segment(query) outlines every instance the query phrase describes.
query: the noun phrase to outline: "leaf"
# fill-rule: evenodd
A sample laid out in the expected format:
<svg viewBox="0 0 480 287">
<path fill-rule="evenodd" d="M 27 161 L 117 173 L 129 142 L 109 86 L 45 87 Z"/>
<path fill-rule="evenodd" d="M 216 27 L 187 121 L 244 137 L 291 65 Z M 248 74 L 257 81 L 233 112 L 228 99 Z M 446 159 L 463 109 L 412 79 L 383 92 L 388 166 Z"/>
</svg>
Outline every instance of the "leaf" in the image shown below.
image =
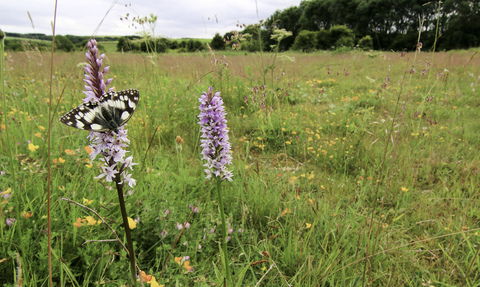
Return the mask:
<svg viewBox="0 0 480 287">
<path fill-rule="evenodd" d="M 235 286 L 236 287 L 241 287 L 242 285 L 243 279 L 246 273 L 250 266 L 250 263 L 247 263 L 240 273 L 238 277 L 237 282 Z"/>
<path fill-rule="evenodd" d="M 406 213 L 404 213 L 400 215 L 392 220 L 392 223 L 396 221 L 397 221 L 403 217 Z"/>
<path fill-rule="evenodd" d="M 214 269 L 216 277 L 216 280 L 215 281 L 218 286 L 222 286 L 223 284 L 224 278 L 222 274 L 218 269 L 214 262 L 212 262 Z"/>
</svg>

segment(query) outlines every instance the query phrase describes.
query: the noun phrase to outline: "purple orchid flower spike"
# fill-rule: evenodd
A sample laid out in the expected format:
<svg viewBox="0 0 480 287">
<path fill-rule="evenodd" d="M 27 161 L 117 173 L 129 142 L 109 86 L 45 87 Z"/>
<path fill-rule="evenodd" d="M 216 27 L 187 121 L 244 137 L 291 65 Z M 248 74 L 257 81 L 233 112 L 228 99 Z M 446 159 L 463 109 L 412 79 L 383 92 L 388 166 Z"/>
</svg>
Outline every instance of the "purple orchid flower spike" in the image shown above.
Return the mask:
<svg viewBox="0 0 480 287">
<path fill-rule="evenodd" d="M 233 181 L 232 180 L 233 173 L 226 168 L 232 163 L 231 146 L 229 142 L 226 115 L 225 109 L 223 105 L 223 100 L 220 96 L 220 92 L 218 92 L 213 95 L 213 88 L 209 86 L 208 93 L 204 91 L 199 100 L 200 104 L 199 108 L 201 112 L 199 116 L 201 128 L 201 143 L 203 159 L 207 161 L 205 165 L 206 178 L 210 179 L 212 176 L 219 177 L 223 180 Z"/>
</svg>

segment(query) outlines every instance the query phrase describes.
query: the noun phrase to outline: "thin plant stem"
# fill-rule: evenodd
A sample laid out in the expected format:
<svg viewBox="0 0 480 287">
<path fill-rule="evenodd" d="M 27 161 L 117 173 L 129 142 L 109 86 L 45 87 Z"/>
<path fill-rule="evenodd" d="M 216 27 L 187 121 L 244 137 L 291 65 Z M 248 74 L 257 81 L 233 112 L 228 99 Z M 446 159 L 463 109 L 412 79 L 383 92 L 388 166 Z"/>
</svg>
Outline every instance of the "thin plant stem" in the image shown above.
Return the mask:
<svg viewBox="0 0 480 287">
<path fill-rule="evenodd" d="M 6 155 L 7 152 L 7 147 L 9 140 L 7 121 L 6 102 L 5 86 L 4 73 L 4 63 L 5 59 L 4 54 L 4 45 L 5 47 L 4 40 L 5 36 L 4 32 L 0 29 L 0 77 L 3 100 L 3 113 L 5 129 L 6 142 L 7 144 L 3 144 L 3 137 L 2 140 L 2 145 Z M 12 150 L 9 154 L 10 165 L 12 169 L 13 177 L 15 180 L 15 171 Z M 0 231 L 2 242 L 4 239 L 3 225 L 0 225 Z M 3 247 L 1 252 L 5 252 L 6 244 L 2 244 Z M 3 214 L 3 209 L 4 208 L 0 207 L 0 214 Z M 4 221 L 3 220 L 3 216 L 0 216 L 0 220 Z M 8 147 L 10 150 L 10 145 Z"/>
<path fill-rule="evenodd" d="M 217 176 L 217 189 L 218 197 L 220 208 L 220 212 L 222 223 L 222 242 L 224 258 L 225 268 L 226 278 L 228 283 L 226 284 L 231 284 L 231 277 L 229 269 L 229 259 L 227 251 L 227 241 L 226 222 L 224 212 L 223 199 L 221 185 L 221 178 Z"/>
<path fill-rule="evenodd" d="M 47 158 L 46 156 L 47 164 L 47 223 L 48 245 L 49 286 L 53 286 L 52 258 L 51 235 L 51 170 L 51 162 L 50 158 L 51 152 L 51 137 L 52 115 L 52 99 L 53 79 L 54 53 L 55 43 L 56 21 L 57 5 L 57 1 L 55 1 L 54 17 L 53 21 L 52 34 L 52 50 L 51 54 L 50 75 L 50 84 L 48 108 L 48 128 L 46 137 L 48 143 L 47 146 Z"/>
<path fill-rule="evenodd" d="M 123 184 L 120 177 L 122 172 L 117 172 L 115 179 L 118 195 L 120 207 L 124 224 L 125 234 L 127 241 L 127 245 L 129 252 L 130 269 L 132 284 L 132 286 L 136 286 L 135 263 L 135 254 L 131 237 L 127 214 L 125 204 L 123 193 Z"/>
</svg>

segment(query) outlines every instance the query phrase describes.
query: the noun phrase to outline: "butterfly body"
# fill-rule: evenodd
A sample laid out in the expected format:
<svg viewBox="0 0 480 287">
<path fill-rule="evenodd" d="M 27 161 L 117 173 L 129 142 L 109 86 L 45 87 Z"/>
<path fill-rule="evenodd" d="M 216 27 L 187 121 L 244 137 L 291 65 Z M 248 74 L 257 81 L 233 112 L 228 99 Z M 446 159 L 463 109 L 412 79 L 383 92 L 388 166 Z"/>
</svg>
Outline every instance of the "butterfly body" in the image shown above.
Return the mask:
<svg viewBox="0 0 480 287">
<path fill-rule="evenodd" d="M 111 131 L 118 132 L 118 128 L 125 124 L 132 116 L 139 100 L 139 92 L 135 89 L 130 89 L 117 92 L 113 91 L 105 94 L 96 102 L 88 102 L 80 105 L 64 115 L 60 119 L 60 121 L 68 126 L 94 132 L 102 132 Z"/>
</svg>

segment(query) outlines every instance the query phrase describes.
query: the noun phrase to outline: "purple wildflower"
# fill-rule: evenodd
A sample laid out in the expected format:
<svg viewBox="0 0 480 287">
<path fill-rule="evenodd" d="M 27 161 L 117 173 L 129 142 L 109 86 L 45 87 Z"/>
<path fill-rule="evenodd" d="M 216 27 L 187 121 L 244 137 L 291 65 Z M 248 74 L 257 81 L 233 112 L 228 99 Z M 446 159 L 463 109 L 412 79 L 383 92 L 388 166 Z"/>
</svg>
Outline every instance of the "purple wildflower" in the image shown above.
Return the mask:
<svg viewBox="0 0 480 287">
<path fill-rule="evenodd" d="M 166 217 L 170 212 L 170 211 L 171 210 L 167 209 L 164 214 L 165 214 Z"/>
<path fill-rule="evenodd" d="M 197 248 L 199 250 L 201 250 L 202 246 L 199 244 Z"/>
<path fill-rule="evenodd" d="M 11 197 L 11 192 L 7 190 L 7 191 L 0 192 L 0 197 L 3 198 L 7 200 Z"/>
<path fill-rule="evenodd" d="M 163 231 L 159 234 L 162 236 L 167 236 L 168 234 L 167 230 L 165 228 L 164 231 Z"/>
<path fill-rule="evenodd" d="M 102 173 L 97 178 L 105 177 L 106 182 L 114 181 L 119 174 L 123 177 L 122 185 L 126 183 L 131 187 L 136 184 L 135 179 L 131 178 L 131 174 L 128 173 L 127 168 L 132 170 L 132 166 L 137 164 L 132 162 L 133 158 L 132 156 L 125 158 L 127 151 L 123 149 L 126 148 L 130 142 L 127 137 L 127 130 L 124 130 L 124 125 L 118 128 L 117 134 L 111 133 L 91 132 L 89 136 L 91 143 L 92 153 L 90 154 L 92 161 L 99 154 L 103 155 L 102 159 L 105 164 L 102 168 Z M 87 63 L 85 67 L 85 92 L 86 96 L 84 102 L 98 101 L 104 94 L 114 90 L 113 86 L 107 90 L 107 86 L 113 81 L 113 77 L 104 81 L 105 74 L 109 71 L 109 66 L 102 68 L 103 61 L 105 57 L 105 54 L 98 55 L 99 53 L 96 40 L 92 39 L 87 43 L 88 50 L 85 55 L 87 59 Z"/>
<path fill-rule="evenodd" d="M 16 220 L 15 218 L 10 218 L 6 219 L 6 225 L 10 227 L 11 226 L 15 224 Z"/>
<path fill-rule="evenodd" d="M 177 229 L 179 230 L 183 229 L 183 225 L 177 222 Z"/>
<path fill-rule="evenodd" d="M 208 93 L 204 91 L 199 100 L 200 104 L 199 108 L 201 112 L 199 116 L 202 136 L 201 143 L 203 159 L 207 161 L 205 165 L 206 178 L 209 179 L 213 176 L 232 181 L 233 173 L 226 168 L 231 164 L 232 159 L 231 154 L 231 146 L 229 142 L 228 131 L 225 117 L 226 113 L 224 110 L 223 102 L 219 91 L 213 95 L 213 88 L 209 86 Z"/>
<path fill-rule="evenodd" d="M 189 208 L 195 213 L 198 213 L 199 211 L 198 207 L 195 206 L 195 207 L 189 204 Z"/>
<path fill-rule="evenodd" d="M 87 59 L 87 64 L 84 69 L 86 73 L 84 81 L 88 84 L 85 87 L 87 92 L 83 92 L 88 96 L 84 100 L 84 102 L 96 101 L 104 94 L 106 93 L 106 87 L 113 81 L 113 77 L 104 81 L 104 76 L 109 70 L 109 66 L 105 67 L 102 71 L 100 71 L 105 54 L 98 55 L 99 50 L 98 49 L 96 40 L 92 39 L 87 43 L 88 50 L 85 55 Z M 113 91 L 114 89 L 113 87 L 108 89 L 108 92 Z"/>
<path fill-rule="evenodd" d="M 213 227 L 212 227 L 210 231 L 210 234 L 213 234 L 215 231 Z"/>
</svg>

